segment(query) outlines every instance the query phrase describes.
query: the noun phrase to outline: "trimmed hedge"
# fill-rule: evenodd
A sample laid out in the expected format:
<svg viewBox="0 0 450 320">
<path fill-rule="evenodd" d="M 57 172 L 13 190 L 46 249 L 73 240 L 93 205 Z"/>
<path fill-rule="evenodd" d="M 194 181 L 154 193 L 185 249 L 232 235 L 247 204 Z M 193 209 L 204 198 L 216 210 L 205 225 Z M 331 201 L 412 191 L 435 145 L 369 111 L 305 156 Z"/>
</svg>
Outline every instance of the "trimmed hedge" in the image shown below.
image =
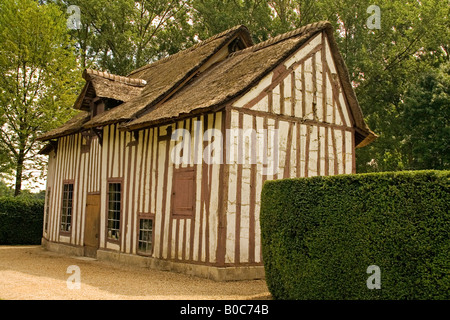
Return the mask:
<svg viewBox="0 0 450 320">
<path fill-rule="evenodd" d="M 407 172 L 346 175 L 267 181 L 263 186 L 260 218 L 262 239 L 262 249 L 268 287 L 274 299 L 388 299 L 392 300 L 409 299 L 450 299 L 450 198 L 449 185 L 450 171 L 415 171 Z M 367 280 L 371 275 L 366 272 L 370 265 L 379 265 L 381 278 L 381 289 L 368 289 Z"/>
<path fill-rule="evenodd" d="M 0 245 L 7 245 L 40 244 L 41 242 L 43 227 L 44 200 L 24 197 L 4 197 L 0 198 Z"/>
</svg>

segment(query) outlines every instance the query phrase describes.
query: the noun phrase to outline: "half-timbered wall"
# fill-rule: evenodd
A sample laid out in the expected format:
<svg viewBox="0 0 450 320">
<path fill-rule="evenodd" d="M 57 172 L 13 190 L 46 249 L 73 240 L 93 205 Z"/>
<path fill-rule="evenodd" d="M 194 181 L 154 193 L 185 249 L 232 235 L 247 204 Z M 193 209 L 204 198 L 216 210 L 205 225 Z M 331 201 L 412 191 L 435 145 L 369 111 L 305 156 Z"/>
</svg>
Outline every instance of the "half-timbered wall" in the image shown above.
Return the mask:
<svg viewBox="0 0 450 320">
<path fill-rule="evenodd" d="M 49 213 L 47 226 L 47 230 L 44 230 L 44 237 L 49 241 L 65 243 L 82 247 L 84 239 L 84 219 L 87 193 L 100 193 L 101 146 L 99 144 L 97 137 L 78 134 L 61 137 L 58 141 L 57 149 L 52 151 L 49 155 L 47 186 L 47 190 L 50 190 L 50 196 L 47 200 L 45 205 L 49 207 Z M 73 202 L 70 233 L 65 234 L 60 234 L 60 228 L 63 184 L 70 183 L 74 185 L 73 196 Z"/>
<path fill-rule="evenodd" d="M 270 142 L 266 151 L 269 158 L 276 156 L 278 160 L 271 161 L 276 167 L 271 174 L 263 175 L 263 163 L 259 157 L 257 162 L 232 163 L 228 165 L 227 216 L 225 242 L 226 247 L 225 264 L 233 265 L 242 264 L 261 264 L 261 252 L 259 223 L 260 193 L 265 180 L 295 177 L 304 177 L 350 173 L 355 173 L 354 142 L 354 133 L 352 116 L 337 74 L 326 35 L 322 33 L 313 38 L 280 66 L 263 79 L 250 91 L 231 105 L 227 128 L 253 129 L 257 132 L 277 129 L 278 150 L 270 150 Z M 242 141 L 234 140 L 233 148 L 243 147 L 257 150 L 257 145 L 251 145 L 251 140 Z"/>
<path fill-rule="evenodd" d="M 102 177 L 102 197 L 101 201 L 102 209 L 100 247 L 138 255 L 137 247 L 139 232 L 139 217 L 148 217 L 153 219 L 153 257 L 171 260 L 190 262 L 214 263 L 216 258 L 218 220 L 217 216 L 218 204 L 220 163 L 207 165 L 203 160 L 202 152 L 207 141 L 203 141 L 205 131 L 215 128 L 220 131 L 222 126 L 222 113 L 218 112 L 180 121 L 173 124 L 142 130 L 135 134 L 118 130 L 116 125 L 107 126 L 103 132 Z M 194 170 L 194 207 L 191 214 L 178 215 L 173 213 L 174 172 L 182 168 Z M 107 209 L 107 182 L 122 182 L 122 201 L 121 236 L 118 242 L 109 240 L 106 233 Z M 184 146 L 183 151 L 184 156 L 180 164 L 172 160 L 172 154 L 180 155 L 180 144 Z M 179 129 L 185 129 L 183 138 L 172 139 L 172 133 Z"/>
</svg>

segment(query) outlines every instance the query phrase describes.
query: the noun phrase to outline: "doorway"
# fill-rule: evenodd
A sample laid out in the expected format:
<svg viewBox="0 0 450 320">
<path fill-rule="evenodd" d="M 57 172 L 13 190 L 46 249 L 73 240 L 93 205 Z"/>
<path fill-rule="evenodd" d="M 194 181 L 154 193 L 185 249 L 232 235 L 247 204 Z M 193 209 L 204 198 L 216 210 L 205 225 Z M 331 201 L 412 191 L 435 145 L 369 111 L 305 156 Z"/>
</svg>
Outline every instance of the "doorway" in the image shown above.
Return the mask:
<svg viewBox="0 0 450 320">
<path fill-rule="evenodd" d="M 88 257 L 96 258 L 97 252 L 98 247 L 99 249 L 99 239 L 100 217 L 100 194 L 87 194 L 86 205 L 85 223 L 84 240 L 84 255 Z"/>
</svg>

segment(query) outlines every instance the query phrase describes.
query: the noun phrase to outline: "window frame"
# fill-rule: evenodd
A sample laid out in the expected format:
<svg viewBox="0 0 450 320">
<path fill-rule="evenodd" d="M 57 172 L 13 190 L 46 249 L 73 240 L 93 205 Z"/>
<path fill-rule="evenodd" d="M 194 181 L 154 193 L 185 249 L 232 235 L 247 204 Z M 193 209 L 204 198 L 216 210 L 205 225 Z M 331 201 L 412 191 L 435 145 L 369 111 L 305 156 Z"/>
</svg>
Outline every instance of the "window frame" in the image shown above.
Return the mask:
<svg viewBox="0 0 450 320">
<path fill-rule="evenodd" d="M 147 213 L 138 213 L 136 224 L 137 235 L 136 240 L 136 252 L 138 255 L 147 256 L 152 256 L 154 251 L 155 239 L 155 214 Z M 139 250 L 140 236 L 141 232 L 140 225 L 141 220 L 151 220 L 152 222 L 152 229 L 151 244 L 151 248 L 150 252 L 147 252 Z"/>
<path fill-rule="evenodd" d="M 66 236 L 70 236 L 72 232 L 72 223 L 73 213 L 74 197 L 75 185 L 74 180 L 64 180 L 63 183 L 62 187 L 61 204 L 61 209 L 59 225 L 59 229 L 60 235 Z M 72 198 L 67 200 L 71 199 L 71 207 L 67 206 L 66 208 L 64 202 L 66 193 L 65 188 L 65 186 L 69 186 L 71 185 L 72 186 L 72 190 L 68 190 L 68 194 L 71 191 L 72 195 Z M 66 221 L 64 223 L 65 226 L 69 225 L 69 230 L 66 230 L 62 228 L 63 224 L 63 216 L 65 216 L 66 217 Z M 70 215 L 65 212 L 65 209 L 69 209 L 70 207 Z M 70 217 L 70 221 L 71 222 L 67 223 L 67 217 L 69 217 Z"/>
<path fill-rule="evenodd" d="M 116 178 L 114 179 L 108 179 L 107 181 L 106 202 L 105 233 L 105 237 L 106 241 L 111 243 L 120 244 L 123 232 L 122 233 L 123 203 L 123 178 Z M 109 231 L 111 230 L 109 226 L 109 221 L 114 219 L 109 219 L 110 209 L 110 184 L 120 184 L 120 196 L 119 219 L 119 224 L 118 229 L 113 229 L 118 231 L 120 235 L 116 238 L 109 237 Z"/>
</svg>

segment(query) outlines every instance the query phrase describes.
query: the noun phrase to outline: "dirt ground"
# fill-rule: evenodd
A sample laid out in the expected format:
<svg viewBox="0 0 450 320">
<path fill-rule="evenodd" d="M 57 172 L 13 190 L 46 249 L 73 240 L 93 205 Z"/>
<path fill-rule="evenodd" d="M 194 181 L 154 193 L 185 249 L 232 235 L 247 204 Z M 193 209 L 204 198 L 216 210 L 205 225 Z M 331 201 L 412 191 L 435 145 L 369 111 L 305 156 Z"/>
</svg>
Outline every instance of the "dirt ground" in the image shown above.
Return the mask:
<svg viewBox="0 0 450 320">
<path fill-rule="evenodd" d="M 233 300 L 258 299 L 269 299 L 270 295 L 264 280 L 219 282 L 182 274 L 136 267 L 131 267 L 110 263 L 89 258 L 68 256 L 48 251 L 40 246 L 0 246 L 0 299 L 25 300 L 76 300 L 80 299 L 85 300 L 136 300 L 140 299 L 153 300 L 178 300 L 227 299 Z M 75 283 L 68 278 L 76 274 L 67 273 L 68 267 L 73 265 L 79 267 L 81 288 L 68 288 Z"/>
</svg>

